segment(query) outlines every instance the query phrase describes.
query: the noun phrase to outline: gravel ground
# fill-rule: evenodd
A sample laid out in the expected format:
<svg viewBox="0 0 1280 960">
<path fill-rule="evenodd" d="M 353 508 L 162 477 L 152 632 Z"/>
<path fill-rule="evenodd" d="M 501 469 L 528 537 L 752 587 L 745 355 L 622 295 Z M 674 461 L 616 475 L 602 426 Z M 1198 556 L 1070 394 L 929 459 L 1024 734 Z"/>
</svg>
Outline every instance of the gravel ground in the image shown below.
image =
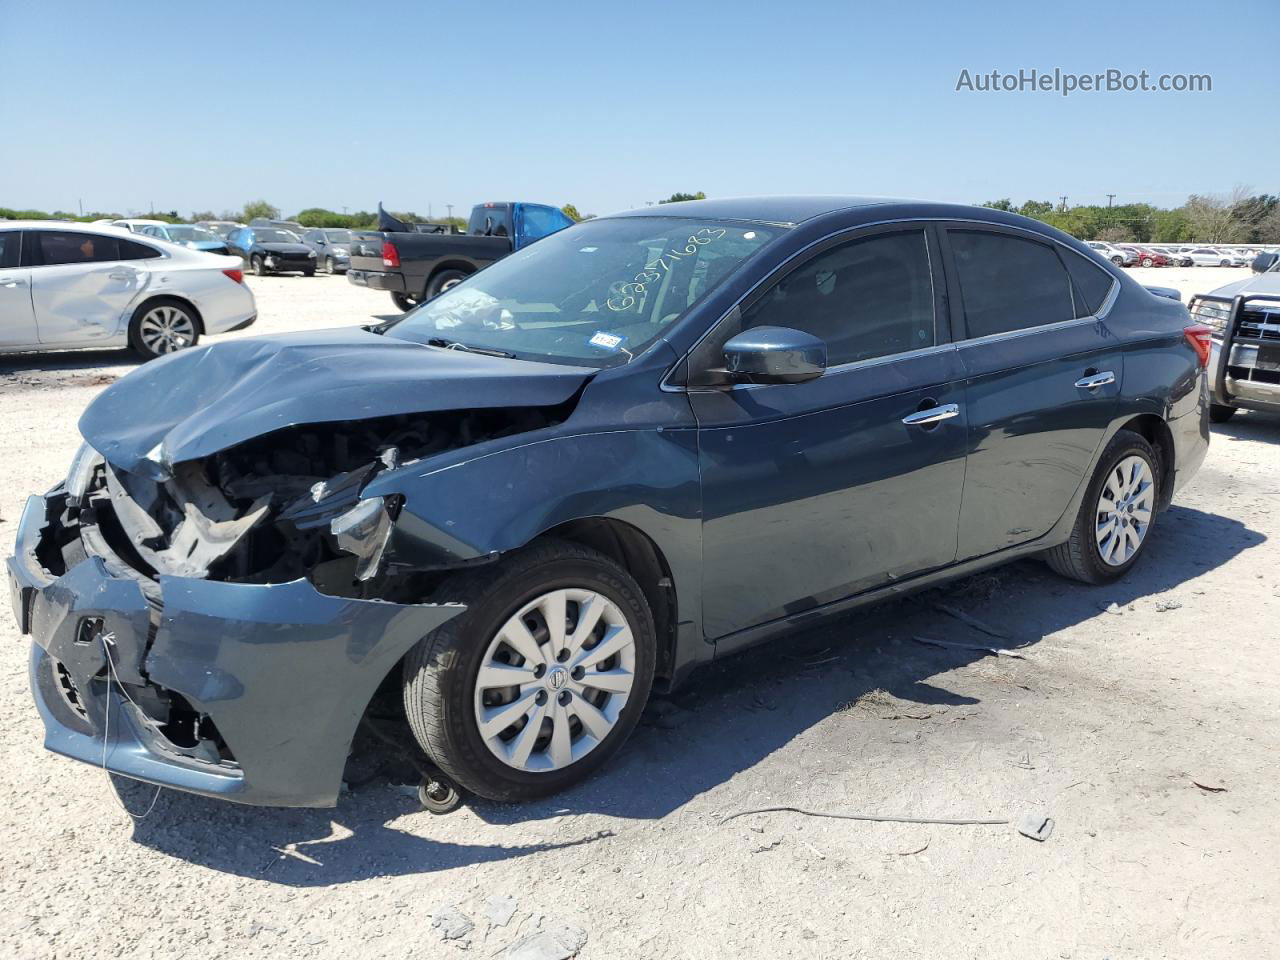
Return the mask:
<svg viewBox="0 0 1280 960">
<path fill-rule="evenodd" d="M 345 794 L 335 811 L 252 809 L 164 791 L 143 820 L 130 819 L 102 771 L 46 754 L 26 683 L 26 644 L 7 615 L 0 616 L 0 957 L 570 957 L 790 957 L 1229 958 L 1276 956 L 1280 937 L 1280 802 L 1276 799 L 1280 597 L 1280 419 L 1246 412 L 1219 429 L 1200 475 L 1159 520 L 1145 560 L 1122 584 L 1085 589 L 1027 561 L 805 632 L 711 668 L 688 689 L 657 705 L 624 753 L 600 776 L 561 797 L 517 808 L 483 803 L 441 818 L 419 811 L 410 788 L 380 777 Z M 77 445 L 76 417 L 101 387 L 133 366 L 124 355 L 101 352 L 1 359 L 0 542 L 8 553 L 22 497 L 58 479 Z M 253 333 L 361 322 L 391 312 L 387 297 L 322 277 L 252 280 L 263 318 Z M 729 812 L 774 805 L 921 817 L 1015 819 L 1026 813 L 1052 816 L 1056 829 L 1040 844 L 1007 826 L 930 826 L 761 814 L 720 823 Z M 992 640 L 937 607 L 957 608 L 1012 635 L 1017 658 L 922 645 L 913 636 L 981 646 Z M 1152 282 L 1201 293 L 1241 275 L 1238 270 L 1137 270 Z M 118 781 L 124 805 L 145 812 L 155 791 Z"/>
</svg>

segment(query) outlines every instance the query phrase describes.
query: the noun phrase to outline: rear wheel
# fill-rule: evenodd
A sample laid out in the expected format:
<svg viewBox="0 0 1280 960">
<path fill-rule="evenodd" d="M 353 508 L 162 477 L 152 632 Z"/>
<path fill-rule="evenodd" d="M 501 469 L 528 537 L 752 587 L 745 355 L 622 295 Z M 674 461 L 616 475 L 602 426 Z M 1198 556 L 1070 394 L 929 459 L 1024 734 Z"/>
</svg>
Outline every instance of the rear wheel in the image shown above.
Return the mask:
<svg viewBox="0 0 1280 960">
<path fill-rule="evenodd" d="M 1137 561 L 1147 542 L 1156 514 L 1161 478 L 1160 457 L 1147 440 L 1135 433 L 1122 429 L 1109 443 L 1087 490 L 1068 541 L 1048 551 L 1046 557 L 1049 566 L 1063 576 L 1093 584 L 1107 583 L 1123 576 Z"/>
<path fill-rule="evenodd" d="M 457 576 L 440 587 L 439 597 L 467 604 L 467 610 L 423 639 L 404 661 L 404 702 L 410 725 L 419 743 L 442 772 L 468 791 L 498 801 L 519 801 L 558 792 L 583 779 L 614 755 L 633 730 L 649 695 L 657 652 L 652 615 L 634 578 L 608 557 L 574 544 L 550 541 L 511 555 L 496 566 Z"/>
<path fill-rule="evenodd" d="M 402 311 L 407 311 L 412 309 L 417 306 L 420 301 L 415 297 L 403 293 L 393 292 L 391 297 L 395 305 Z"/>
<path fill-rule="evenodd" d="M 432 278 L 427 291 L 427 299 L 433 298 L 465 279 L 468 274 L 460 270 L 444 270 L 438 273 Z"/>
<path fill-rule="evenodd" d="M 1210 404 L 1209 411 L 1209 418 L 1212 423 L 1224 423 L 1230 420 L 1238 412 L 1238 408 L 1228 405 Z"/>
<path fill-rule="evenodd" d="M 199 339 L 200 323 L 193 308 L 188 304 L 175 298 L 159 298 L 144 303 L 135 312 L 129 326 L 129 341 L 132 348 L 145 359 L 151 359 L 196 345 Z"/>
</svg>

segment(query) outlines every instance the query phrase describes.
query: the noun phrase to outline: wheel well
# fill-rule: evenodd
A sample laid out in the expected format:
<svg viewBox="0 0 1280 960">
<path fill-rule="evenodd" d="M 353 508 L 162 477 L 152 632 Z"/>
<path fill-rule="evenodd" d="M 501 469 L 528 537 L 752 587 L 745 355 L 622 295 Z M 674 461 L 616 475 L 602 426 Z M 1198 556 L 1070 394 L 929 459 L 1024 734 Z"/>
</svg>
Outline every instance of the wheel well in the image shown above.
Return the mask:
<svg viewBox="0 0 1280 960">
<path fill-rule="evenodd" d="M 204 335 L 203 318 L 198 308 L 189 300 L 183 297 L 170 294 L 151 296 L 135 307 L 130 316 L 130 327 L 134 319 L 142 314 L 146 308 L 161 302 L 176 302 L 190 311 L 197 326 L 197 333 Z"/>
<path fill-rule="evenodd" d="M 545 532 L 542 536 L 574 542 L 603 553 L 624 567 L 639 584 L 653 614 L 658 645 L 656 671 L 657 676 L 670 679 L 674 665 L 677 625 L 677 600 L 674 583 L 669 566 L 654 542 L 641 530 L 622 521 L 599 517 L 570 521 Z"/>
<path fill-rule="evenodd" d="M 1142 436 L 1155 448 L 1160 457 L 1161 477 L 1161 487 L 1158 505 L 1161 510 L 1165 508 L 1171 503 L 1174 486 L 1175 449 L 1172 434 L 1166 423 L 1159 417 L 1153 414 L 1142 414 L 1125 423 L 1121 429 L 1129 430 Z"/>
</svg>

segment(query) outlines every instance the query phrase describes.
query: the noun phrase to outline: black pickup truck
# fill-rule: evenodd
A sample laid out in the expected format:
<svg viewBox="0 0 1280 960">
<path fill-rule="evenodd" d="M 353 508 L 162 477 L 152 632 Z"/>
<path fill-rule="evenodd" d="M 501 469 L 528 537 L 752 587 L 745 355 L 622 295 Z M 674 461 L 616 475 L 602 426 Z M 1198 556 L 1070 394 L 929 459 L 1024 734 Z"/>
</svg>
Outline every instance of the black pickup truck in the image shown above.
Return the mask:
<svg viewBox="0 0 1280 960">
<path fill-rule="evenodd" d="M 476 205 L 472 210 L 466 233 L 456 233 L 443 224 L 406 224 L 385 213 L 379 204 L 379 231 L 353 231 L 347 279 L 352 284 L 390 292 L 397 307 L 404 311 L 441 293 L 465 277 L 516 250 L 574 223 L 557 207 L 521 202 L 491 202 Z"/>
</svg>

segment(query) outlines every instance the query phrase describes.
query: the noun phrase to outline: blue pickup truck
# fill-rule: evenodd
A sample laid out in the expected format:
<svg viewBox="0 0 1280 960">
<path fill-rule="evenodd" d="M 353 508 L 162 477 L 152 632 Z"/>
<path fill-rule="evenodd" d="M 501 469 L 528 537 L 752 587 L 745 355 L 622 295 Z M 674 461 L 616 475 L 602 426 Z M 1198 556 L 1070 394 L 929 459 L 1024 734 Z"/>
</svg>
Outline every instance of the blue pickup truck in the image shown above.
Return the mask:
<svg viewBox="0 0 1280 960">
<path fill-rule="evenodd" d="M 353 231 L 347 279 L 352 284 L 389 292 L 397 307 L 404 311 L 443 292 L 472 273 L 541 238 L 571 225 L 574 221 L 554 206 L 520 202 L 488 202 L 474 206 L 465 233 L 459 233 L 444 224 L 406 224 L 385 213 L 380 204 L 378 231 Z"/>
</svg>

